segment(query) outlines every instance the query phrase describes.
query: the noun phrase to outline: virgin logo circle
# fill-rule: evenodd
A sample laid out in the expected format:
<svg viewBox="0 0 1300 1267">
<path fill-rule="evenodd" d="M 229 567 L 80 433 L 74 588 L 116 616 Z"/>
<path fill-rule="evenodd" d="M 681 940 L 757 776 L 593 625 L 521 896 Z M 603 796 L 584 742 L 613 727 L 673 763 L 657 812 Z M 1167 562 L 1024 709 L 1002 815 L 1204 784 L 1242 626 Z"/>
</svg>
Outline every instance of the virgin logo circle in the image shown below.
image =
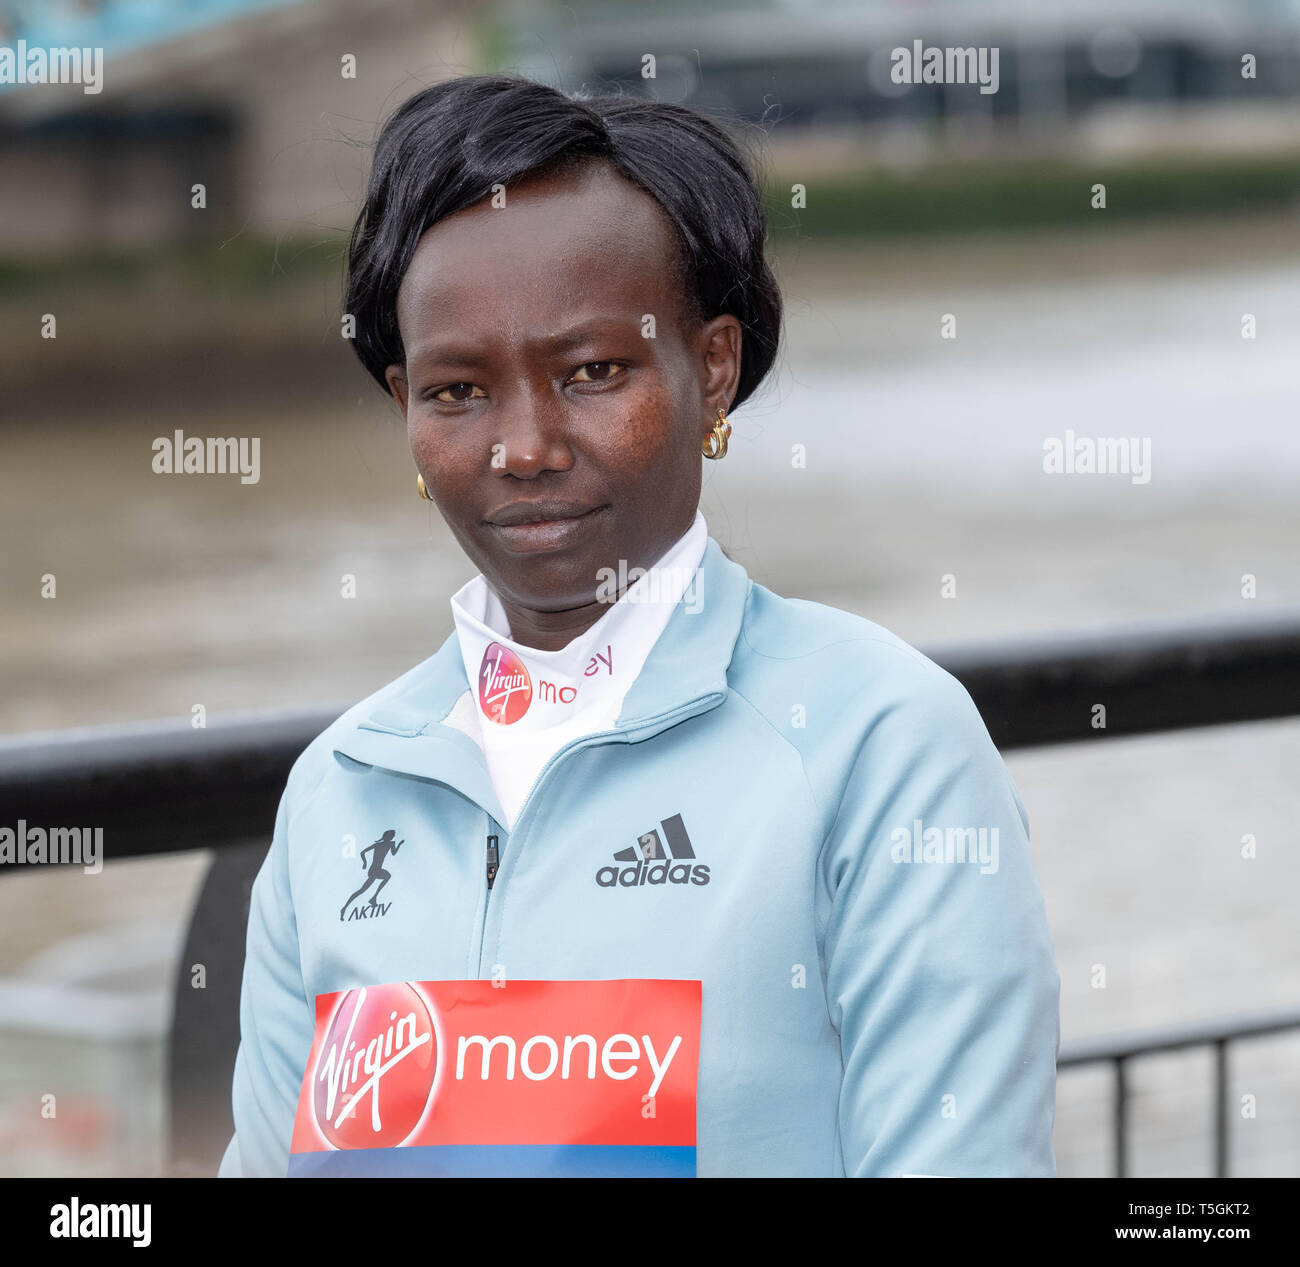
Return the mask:
<svg viewBox="0 0 1300 1267">
<path fill-rule="evenodd" d="M 317 1126 L 325 1139 L 338 1149 L 395 1147 L 402 1144 L 412 1133 L 423 1116 L 433 1090 L 437 1061 L 437 1040 L 429 1010 L 419 993 L 406 982 L 351 990 L 341 1000 L 321 1050 L 314 1077 L 313 1104 Z"/>
<path fill-rule="evenodd" d="M 479 702 L 484 715 L 491 721 L 505 725 L 515 723 L 526 713 L 533 696 L 531 679 L 523 662 L 511 649 L 493 641 L 485 650 L 479 674 Z"/>
</svg>

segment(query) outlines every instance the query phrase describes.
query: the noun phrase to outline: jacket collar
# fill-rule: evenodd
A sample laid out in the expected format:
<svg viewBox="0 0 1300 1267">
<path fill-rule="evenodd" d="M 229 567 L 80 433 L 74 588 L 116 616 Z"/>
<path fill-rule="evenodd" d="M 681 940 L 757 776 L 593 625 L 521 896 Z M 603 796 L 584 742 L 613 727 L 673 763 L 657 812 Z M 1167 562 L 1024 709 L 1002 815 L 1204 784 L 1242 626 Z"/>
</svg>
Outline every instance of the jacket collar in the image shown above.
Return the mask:
<svg viewBox="0 0 1300 1267">
<path fill-rule="evenodd" d="M 624 700 L 610 739 L 635 742 L 648 738 L 684 718 L 718 706 L 727 692 L 727 673 L 739 635 L 751 582 L 744 568 L 726 557 L 712 536 L 707 542 L 694 589 L 678 604 Z M 361 763 L 444 783 L 474 800 L 500 822 L 504 817 L 480 748 L 468 735 L 443 721 L 469 686 L 457 636 L 454 630 L 437 652 L 403 679 L 401 688 L 371 709 L 362 709 L 342 729 L 333 746 L 334 752 Z"/>
</svg>

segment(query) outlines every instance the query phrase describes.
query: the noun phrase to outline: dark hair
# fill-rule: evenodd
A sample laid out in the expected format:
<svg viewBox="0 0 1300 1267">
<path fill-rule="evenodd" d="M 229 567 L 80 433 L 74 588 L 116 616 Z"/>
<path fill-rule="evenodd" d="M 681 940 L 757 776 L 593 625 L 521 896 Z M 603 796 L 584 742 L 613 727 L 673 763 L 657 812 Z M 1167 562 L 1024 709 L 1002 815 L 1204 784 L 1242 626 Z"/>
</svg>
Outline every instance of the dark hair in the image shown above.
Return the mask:
<svg viewBox="0 0 1300 1267">
<path fill-rule="evenodd" d="M 702 321 L 726 312 L 737 317 L 743 328 L 741 371 L 732 409 L 743 403 L 770 370 L 779 345 L 782 310 L 780 291 L 764 257 L 765 218 L 753 175 L 739 149 L 719 126 L 689 108 L 623 96 L 574 97 L 522 77 L 474 75 L 438 83 L 407 99 L 385 123 L 377 143 L 365 204 L 350 237 L 345 304 L 356 325 L 355 349 L 366 369 L 387 392 L 386 368 L 405 359 L 395 311 L 398 290 L 421 235 L 435 223 L 488 197 L 494 184 L 506 186 L 547 169 L 603 160 L 655 199 L 675 227 L 680 243 L 688 315 Z"/>
</svg>

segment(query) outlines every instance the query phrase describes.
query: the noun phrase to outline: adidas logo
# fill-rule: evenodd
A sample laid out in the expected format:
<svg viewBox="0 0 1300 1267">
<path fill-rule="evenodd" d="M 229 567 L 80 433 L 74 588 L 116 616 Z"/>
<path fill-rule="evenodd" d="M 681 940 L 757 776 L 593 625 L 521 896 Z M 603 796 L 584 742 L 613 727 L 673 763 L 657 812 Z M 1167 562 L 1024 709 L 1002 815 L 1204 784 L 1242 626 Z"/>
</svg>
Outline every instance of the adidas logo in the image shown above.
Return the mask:
<svg viewBox="0 0 1300 1267">
<path fill-rule="evenodd" d="M 602 887 L 636 887 L 640 885 L 686 884 L 707 885 L 710 879 L 709 866 L 691 862 L 696 856 L 681 815 L 677 814 L 661 821 L 662 836 L 657 828 L 638 837 L 638 845 L 618 851 L 613 855 L 615 862 L 629 864 L 623 867 L 607 864 L 596 872 L 596 883 Z M 666 838 L 669 853 L 665 853 L 664 842 Z"/>
</svg>

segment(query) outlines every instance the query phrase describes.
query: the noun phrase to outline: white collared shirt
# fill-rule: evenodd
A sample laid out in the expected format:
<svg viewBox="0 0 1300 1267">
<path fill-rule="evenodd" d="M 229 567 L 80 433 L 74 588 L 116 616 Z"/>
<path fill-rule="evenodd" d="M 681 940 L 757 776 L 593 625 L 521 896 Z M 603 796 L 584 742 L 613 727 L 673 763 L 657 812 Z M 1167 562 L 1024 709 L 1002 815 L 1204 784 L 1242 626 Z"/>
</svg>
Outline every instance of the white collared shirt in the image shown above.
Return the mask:
<svg viewBox="0 0 1300 1267">
<path fill-rule="evenodd" d="M 557 651 L 542 651 L 513 641 L 502 601 L 480 572 L 449 599 L 469 687 L 445 720 L 472 737 L 482 750 L 510 831 L 538 775 L 555 752 L 577 737 L 613 727 L 626 695 L 680 600 L 691 586 L 707 545 L 707 526 L 698 508 L 690 528 L 611 605 L 595 624 Z M 626 581 L 621 576 L 611 588 L 616 592 Z"/>
</svg>

